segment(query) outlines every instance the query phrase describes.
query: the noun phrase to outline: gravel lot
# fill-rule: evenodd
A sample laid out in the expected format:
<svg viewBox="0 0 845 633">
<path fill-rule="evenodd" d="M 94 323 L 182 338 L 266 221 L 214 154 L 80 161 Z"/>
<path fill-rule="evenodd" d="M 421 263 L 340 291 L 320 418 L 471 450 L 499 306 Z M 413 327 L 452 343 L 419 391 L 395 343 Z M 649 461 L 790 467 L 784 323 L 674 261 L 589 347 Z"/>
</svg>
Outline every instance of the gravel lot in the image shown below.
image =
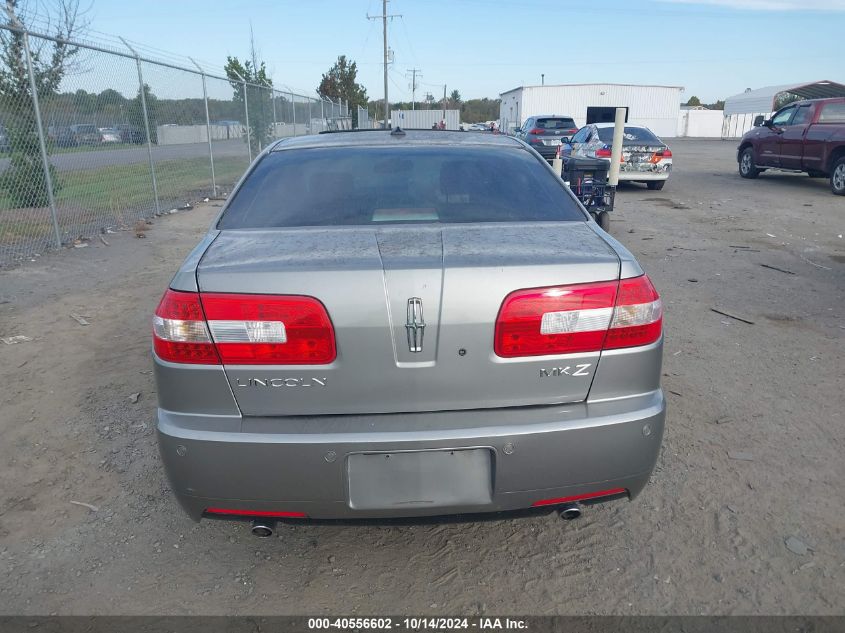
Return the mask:
<svg viewBox="0 0 845 633">
<path fill-rule="evenodd" d="M 378 613 L 842 614 L 845 610 L 845 516 L 843 512 L 845 364 L 845 199 L 831 195 L 826 182 L 793 175 L 764 175 L 752 182 L 737 177 L 733 141 L 674 141 L 675 172 L 662 193 L 631 186 L 620 191 L 610 231 L 636 254 L 667 302 L 664 383 L 670 406 L 662 455 L 649 487 L 638 500 L 590 507 L 580 521 L 565 523 L 552 515 L 472 524 L 375 527 L 282 526 L 276 539 L 255 540 L 245 524 L 189 521 L 169 494 L 157 453 L 154 430 L 155 396 L 149 361 L 149 317 L 173 271 L 219 209 L 208 206 L 157 220 L 142 240 L 129 233 L 107 236 L 109 247 L 94 239 L 87 248 L 51 255 L 0 275 L 0 336 L 28 335 L 33 341 L 0 346 L 0 570 L 0 614 L 207 614 Z M 713 312 L 712 308 L 745 319 L 748 323 Z"/>
</svg>

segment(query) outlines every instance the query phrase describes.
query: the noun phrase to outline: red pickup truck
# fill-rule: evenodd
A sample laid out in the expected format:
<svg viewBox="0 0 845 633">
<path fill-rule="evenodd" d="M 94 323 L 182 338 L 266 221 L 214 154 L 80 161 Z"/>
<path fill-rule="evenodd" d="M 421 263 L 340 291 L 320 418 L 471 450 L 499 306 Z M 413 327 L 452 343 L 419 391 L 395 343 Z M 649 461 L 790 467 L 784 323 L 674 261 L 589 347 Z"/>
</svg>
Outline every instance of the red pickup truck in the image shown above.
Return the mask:
<svg viewBox="0 0 845 633">
<path fill-rule="evenodd" d="M 755 178 L 763 171 L 770 168 L 796 172 L 806 172 L 812 177 L 829 177 L 833 194 L 845 195 L 845 98 L 829 98 L 794 102 L 777 111 L 770 119 L 758 118 L 753 129 L 743 136 L 738 147 L 737 158 L 740 176 L 744 178 Z"/>
</svg>

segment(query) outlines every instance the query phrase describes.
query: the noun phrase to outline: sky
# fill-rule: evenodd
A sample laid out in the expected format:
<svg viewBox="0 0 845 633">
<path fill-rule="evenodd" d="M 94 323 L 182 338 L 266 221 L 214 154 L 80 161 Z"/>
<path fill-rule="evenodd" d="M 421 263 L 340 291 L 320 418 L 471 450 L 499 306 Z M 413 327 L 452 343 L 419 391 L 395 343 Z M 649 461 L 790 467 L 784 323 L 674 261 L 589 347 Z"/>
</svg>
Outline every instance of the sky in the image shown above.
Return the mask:
<svg viewBox="0 0 845 633">
<path fill-rule="evenodd" d="M 420 69 L 418 100 L 428 91 L 441 98 L 444 83 L 449 93 L 456 88 L 464 98 L 497 97 L 500 93 L 521 85 L 549 84 L 608 82 L 684 86 L 684 100 L 695 94 L 706 104 L 760 86 L 827 79 L 844 82 L 845 0 L 449 0 L 389 0 L 388 13 L 398 15 L 388 22 L 389 44 L 394 56 L 389 73 L 389 97 L 392 102 L 411 100 L 409 69 Z M 170 61 L 191 56 L 220 74 L 227 55 L 246 57 L 249 53 L 251 24 L 257 48 L 277 87 L 287 86 L 312 95 L 324 73 L 342 53 L 358 63 L 359 77 L 371 100 L 383 98 L 382 23 L 366 17 L 381 14 L 382 0 L 146 0 L 90 0 L 88 39 L 105 41 L 117 34 L 143 46 L 143 53 L 165 57 Z"/>
</svg>

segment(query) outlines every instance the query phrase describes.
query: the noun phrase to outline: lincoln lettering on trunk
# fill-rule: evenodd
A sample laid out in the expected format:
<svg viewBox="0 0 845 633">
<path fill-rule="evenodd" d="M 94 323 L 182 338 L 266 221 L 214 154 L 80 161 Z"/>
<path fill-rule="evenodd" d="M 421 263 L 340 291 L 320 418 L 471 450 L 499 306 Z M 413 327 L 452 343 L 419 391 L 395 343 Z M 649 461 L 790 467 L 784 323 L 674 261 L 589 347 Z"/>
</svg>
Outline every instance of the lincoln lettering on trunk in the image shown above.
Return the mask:
<svg viewBox="0 0 845 633">
<path fill-rule="evenodd" d="M 250 378 L 246 379 L 236 378 L 236 387 L 325 387 L 327 384 L 327 377 L 307 377 L 303 378 L 297 377 L 292 377 L 284 378 L 277 377 L 273 378 Z"/>
</svg>

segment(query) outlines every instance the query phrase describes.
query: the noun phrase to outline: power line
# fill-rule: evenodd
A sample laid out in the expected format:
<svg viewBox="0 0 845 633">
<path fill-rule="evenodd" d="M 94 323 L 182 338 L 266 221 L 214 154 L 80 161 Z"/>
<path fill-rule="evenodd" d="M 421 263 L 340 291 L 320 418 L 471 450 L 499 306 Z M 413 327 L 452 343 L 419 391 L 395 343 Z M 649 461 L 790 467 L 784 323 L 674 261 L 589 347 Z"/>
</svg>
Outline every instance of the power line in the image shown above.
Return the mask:
<svg viewBox="0 0 845 633">
<path fill-rule="evenodd" d="M 411 85 L 412 97 L 412 110 L 415 110 L 415 94 L 417 86 L 417 75 L 422 76 L 422 74 L 418 68 L 413 68 L 406 71 L 412 73 Z"/>
<path fill-rule="evenodd" d="M 388 108 L 389 104 L 388 99 L 388 75 L 389 53 L 388 45 L 387 24 L 388 18 L 392 19 L 396 17 L 401 17 L 401 14 L 389 15 L 387 12 L 387 4 L 389 0 L 382 0 L 382 14 L 379 16 L 371 16 L 367 15 L 368 20 L 382 19 L 383 29 L 384 77 L 384 105 L 385 109 L 384 128 L 388 129 L 388 117 L 389 119 Z"/>
</svg>

